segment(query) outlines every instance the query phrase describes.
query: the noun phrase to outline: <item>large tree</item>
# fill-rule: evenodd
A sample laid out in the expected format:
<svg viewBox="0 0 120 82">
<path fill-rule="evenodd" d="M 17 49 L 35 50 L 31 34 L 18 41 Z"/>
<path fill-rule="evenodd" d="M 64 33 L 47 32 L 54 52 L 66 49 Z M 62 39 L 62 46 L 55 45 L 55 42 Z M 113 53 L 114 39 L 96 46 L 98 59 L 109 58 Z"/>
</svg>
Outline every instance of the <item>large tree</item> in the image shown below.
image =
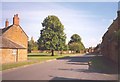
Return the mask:
<svg viewBox="0 0 120 82">
<path fill-rule="evenodd" d="M 53 15 L 51 15 L 49 16 L 44 19 L 42 24 L 43 28 L 40 32 L 41 32 L 40 35 L 39 39 L 38 40 L 39 49 L 44 50 L 51 50 L 52 54 L 53 57 L 54 55 L 54 50 L 63 50 L 65 45 L 66 37 L 65 33 L 64 32 L 64 27 L 58 17 Z"/>
<path fill-rule="evenodd" d="M 73 34 L 71 37 L 71 39 L 68 44 L 69 45 L 69 49 L 73 51 L 80 52 L 80 50 L 84 50 L 85 48 L 82 42 L 81 41 L 81 37 L 77 34 Z"/>
</svg>

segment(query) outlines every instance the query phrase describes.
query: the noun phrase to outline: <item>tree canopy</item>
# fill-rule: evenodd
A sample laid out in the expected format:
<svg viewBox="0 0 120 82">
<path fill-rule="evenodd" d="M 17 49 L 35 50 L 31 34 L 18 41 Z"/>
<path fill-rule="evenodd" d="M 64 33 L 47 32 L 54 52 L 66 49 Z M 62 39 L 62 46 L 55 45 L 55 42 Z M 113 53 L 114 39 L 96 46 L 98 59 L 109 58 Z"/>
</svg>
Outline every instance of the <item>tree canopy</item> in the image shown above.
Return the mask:
<svg viewBox="0 0 120 82">
<path fill-rule="evenodd" d="M 30 52 L 34 50 L 38 50 L 38 47 L 37 42 L 35 42 L 33 38 L 32 36 L 30 41 L 28 41 L 28 52 Z"/>
<path fill-rule="evenodd" d="M 56 50 L 63 50 L 65 46 L 66 36 L 66 34 L 64 32 L 64 27 L 58 17 L 53 15 L 51 15 L 49 16 L 44 19 L 42 24 L 43 28 L 40 32 L 41 32 L 40 35 L 39 39 L 38 40 L 39 49 L 44 50 L 52 50 L 52 56 L 53 54 L 54 56 L 54 52 L 53 51 Z"/>
<path fill-rule="evenodd" d="M 71 39 L 68 44 L 69 45 L 69 49 L 77 52 L 80 52 L 80 50 L 84 50 L 85 48 L 82 42 L 81 41 L 81 37 L 77 34 L 73 34 L 71 37 Z"/>
<path fill-rule="evenodd" d="M 71 41 L 70 39 L 69 43 L 77 42 L 81 42 L 81 38 L 78 34 L 73 34 L 71 37 Z"/>
</svg>

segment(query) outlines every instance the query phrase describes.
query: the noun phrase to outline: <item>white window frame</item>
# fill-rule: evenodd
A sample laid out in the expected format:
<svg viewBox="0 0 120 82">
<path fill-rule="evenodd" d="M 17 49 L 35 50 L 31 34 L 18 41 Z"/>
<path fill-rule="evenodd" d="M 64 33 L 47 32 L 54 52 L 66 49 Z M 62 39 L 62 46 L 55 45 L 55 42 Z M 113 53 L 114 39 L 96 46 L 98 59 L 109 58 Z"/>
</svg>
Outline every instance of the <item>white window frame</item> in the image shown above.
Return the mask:
<svg viewBox="0 0 120 82">
<path fill-rule="evenodd" d="M 12 49 L 12 53 L 13 55 L 17 55 L 17 49 Z"/>
</svg>

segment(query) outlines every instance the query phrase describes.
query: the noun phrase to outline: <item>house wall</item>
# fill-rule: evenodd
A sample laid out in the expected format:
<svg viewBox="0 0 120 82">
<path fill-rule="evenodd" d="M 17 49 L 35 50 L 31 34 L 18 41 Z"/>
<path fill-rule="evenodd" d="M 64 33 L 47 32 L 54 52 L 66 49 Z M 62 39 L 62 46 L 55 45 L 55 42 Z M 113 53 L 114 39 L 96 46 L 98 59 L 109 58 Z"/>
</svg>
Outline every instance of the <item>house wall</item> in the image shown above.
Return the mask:
<svg viewBox="0 0 120 82">
<path fill-rule="evenodd" d="M 20 45 L 25 47 L 27 49 L 18 49 L 18 57 L 17 61 L 23 61 L 27 60 L 27 54 L 28 40 L 27 36 L 25 34 L 22 29 L 18 26 L 16 27 L 17 26 L 13 26 L 9 28 L 10 29 L 6 31 L 3 35 L 5 37 L 6 37 L 12 41 Z M 3 56 L 2 58 L 3 60 L 2 59 L 3 63 L 15 62 L 15 58 L 12 54 L 12 49 L 3 49 L 3 53 L 2 51 Z"/>
<path fill-rule="evenodd" d="M 21 26 L 14 25 L 13 26 L 8 29 L 10 30 L 7 30 L 4 34 L 3 32 L 3 37 L 6 37 L 12 41 L 16 43 L 25 47 L 26 49 L 28 45 L 28 38 L 20 27 Z"/>
<path fill-rule="evenodd" d="M 101 54 L 105 56 L 115 62 L 118 63 L 118 56 L 119 54 L 118 53 L 119 49 L 118 51 L 119 47 L 117 46 L 119 46 L 117 36 L 116 38 L 115 34 L 120 28 L 119 26 L 118 28 L 119 23 L 118 22 L 118 16 L 117 19 L 113 21 L 113 22 L 108 29 L 108 31 L 104 34 L 102 43 L 101 44 L 101 51 L 102 53 Z"/>
<path fill-rule="evenodd" d="M 6 63 L 15 62 L 15 57 L 12 53 L 12 49 L 1 49 L 2 55 L 2 63 Z"/>
<path fill-rule="evenodd" d="M 0 66 L 2 63 L 2 49 L 0 47 Z"/>
<path fill-rule="evenodd" d="M 12 52 L 13 49 L 0 49 L 0 51 L 2 54 L 2 58 L 1 62 L 4 63 L 9 63 L 16 62 L 23 61 L 27 60 L 27 50 L 25 49 L 17 49 L 17 55 L 15 56 Z"/>
<path fill-rule="evenodd" d="M 9 25 L 9 21 L 7 20 L 6 24 L 5 22 L 6 26 L 5 28 L 9 28 L 1 35 L 4 37 L 5 37 L 10 40 L 13 41 L 13 42 L 18 44 L 24 47 L 26 49 L 17 49 L 17 56 L 14 55 L 13 53 L 13 49 L 8 49 L 10 48 L 6 49 L 2 48 L 4 49 L 0 49 L 2 53 L 2 63 L 7 63 L 19 61 L 23 61 L 27 60 L 27 55 L 28 41 L 28 37 L 19 24 L 19 18 L 17 13 L 15 16 L 14 14 L 13 21 L 13 25 L 9 26 L 7 25 Z M 16 61 L 15 58 L 16 57 L 17 57 Z"/>
<path fill-rule="evenodd" d="M 18 61 L 23 61 L 27 60 L 27 49 L 18 49 Z"/>
</svg>

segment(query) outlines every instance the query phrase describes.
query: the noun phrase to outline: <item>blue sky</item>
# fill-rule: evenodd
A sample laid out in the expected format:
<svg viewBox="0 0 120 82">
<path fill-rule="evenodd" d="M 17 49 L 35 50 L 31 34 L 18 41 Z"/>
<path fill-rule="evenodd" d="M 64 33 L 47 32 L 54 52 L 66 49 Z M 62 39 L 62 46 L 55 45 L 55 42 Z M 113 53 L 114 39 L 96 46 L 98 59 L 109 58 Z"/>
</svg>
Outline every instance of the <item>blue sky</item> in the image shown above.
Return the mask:
<svg viewBox="0 0 120 82">
<path fill-rule="evenodd" d="M 32 35 L 36 41 L 39 38 L 40 34 L 40 30 L 43 28 L 41 24 L 45 17 L 46 17 L 49 15 L 56 15 L 61 21 L 64 26 L 66 35 L 67 35 L 67 42 L 69 41 L 71 36 L 76 33 L 80 35 L 85 46 L 86 47 L 95 46 L 100 42 L 103 35 L 106 31 L 107 29 L 116 17 L 117 16 L 118 4 L 117 2 L 30 2 L 13 2 L 3 2 L 2 5 L 2 27 L 4 27 L 4 23 L 5 19 L 8 19 L 11 25 L 14 14 L 18 14 L 20 19 L 20 24 L 26 33 L 27 33 L 29 37 L 29 39 Z"/>
</svg>

